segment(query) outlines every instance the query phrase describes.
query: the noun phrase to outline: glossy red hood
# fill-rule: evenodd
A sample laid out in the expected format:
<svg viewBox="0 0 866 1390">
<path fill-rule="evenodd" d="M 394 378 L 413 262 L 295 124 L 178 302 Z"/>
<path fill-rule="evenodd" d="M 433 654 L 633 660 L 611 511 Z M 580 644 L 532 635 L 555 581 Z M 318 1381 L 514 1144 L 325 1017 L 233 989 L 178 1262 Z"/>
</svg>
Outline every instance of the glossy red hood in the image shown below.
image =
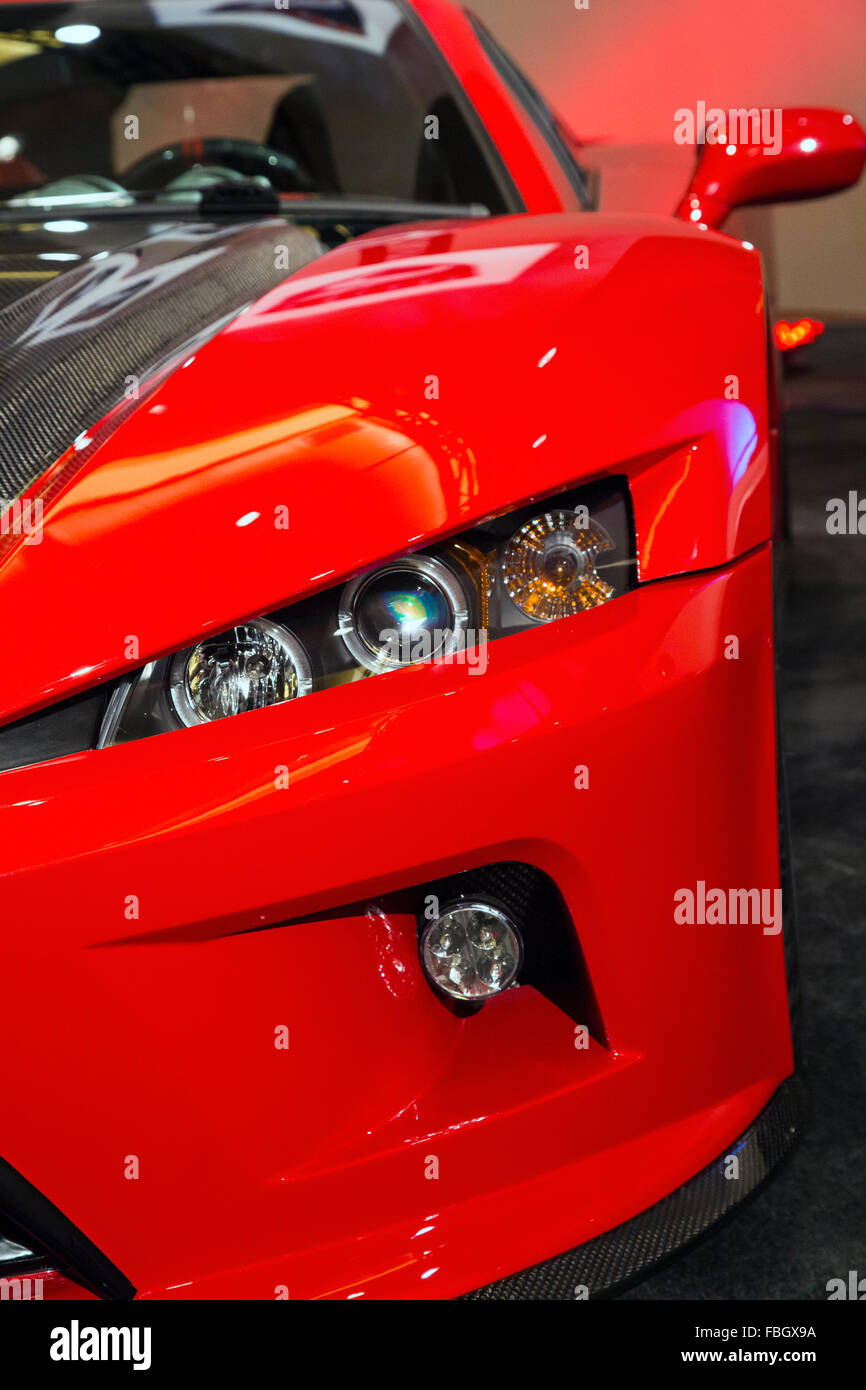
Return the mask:
<svg viewBox="0 0 866 1390">
<path fill-rule="evenodd" d="M 17 544 L 0 568 L 0 619 L 3 629 L 0 717 L 8 719 L 127 669 L 131 637 L 141 663 L 245 617 L 263 612 L 481 517 L 582 478 L 627 471 L 631 482 L 643 579 L 721 563 L 769 537 L 765 333 L 759 256 L 734 240 L 674 223 L 587 215 L 513 217 L 483 223 L 424 225 L 364 237 L 314 262 L 250 308 L 200 350 L 110 435 L 46 512 L 40 544 Z"/>
</svg>

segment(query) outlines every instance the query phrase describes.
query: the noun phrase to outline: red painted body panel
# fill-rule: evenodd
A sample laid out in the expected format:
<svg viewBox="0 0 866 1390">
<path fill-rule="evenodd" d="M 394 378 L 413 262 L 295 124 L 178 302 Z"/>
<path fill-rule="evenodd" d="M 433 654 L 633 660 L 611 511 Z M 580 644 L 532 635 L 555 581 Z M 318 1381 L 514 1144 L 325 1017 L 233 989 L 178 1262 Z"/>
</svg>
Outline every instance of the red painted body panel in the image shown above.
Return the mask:
<svg viewBox="0 0 866 1390">
<path fill-rule="evenodd" d="M 142 404 L 89 459 L 67 491 L 46 509 L 42 544 L 19 546 L 0 568 L 0 624 L 30 612 L 34 638 L 26 663 L 8 646 L 0 655 L 0 717 L 9 718 L 129 668 L 128 637 L 139 639 L 134 665 L 340 579 L 403 550 L 465 528 L 474 520 L 582 479 L 627 471 L 632 482 L 642 579 L 722 564 L 769 538 L 766 365 L 760 259 L 735 241 L 670 222 L 586 214 L 394 231 L 360 239 L 316 262 L 242 315 Z M 575 245 L 588 247 L 590 268 L 575 270 Z M 290 507 L 289 529 L 272 525 L 279 506 Z M 425 399 L 430 374 L 438 378 L 439 400 Z M 724 399 L 733 373 L 740 399 Z M 35 637 L 51 628 L 50 644 Z"/>
<path fill-rule="evenodd" d="M 608 605 L 491 645 L 485 677 L 448 662 L 394 673 L 233 719 L 0 774 L 0 914 L 7 925 L 0 1049 L 21 1059 L 3 1075 L 1 1153 L 112 1258 L 145 1297 L 449 1298 L 594 1236 L 651 1205 L 725 1149 L 793 1068 L 781 937 L 751 926 L 677 926 L 673 894 L 685 886 L 778 887 L 766 339 L 760 258 L 735 241 L 677 223 L 575 214 L 460 12 L 435 0 L 416 0 L 496 141 L 533 216 L 378 232 L 327 255 L 238 318 L 123 421 L 46 511 L 42 544 L 12 548 L 0 564 L 0 623 L 19 638 L 0 647 L 3 721 L 124 671 L 130 635 L 140 663 L 581 478 L 628 475 L 643 585 Z M 414 921 L 345 911 L 344 904 L 505 857 L 532 863 L 555 879 L 573 919 L 609 1042 L 577 1050 L 572 1020 L 525 986 L 459 1020 L 436 1000 L 419 973 Z M 589 767 L 589 790 L 574 788 L 575 765 Z M 739 660 L 724 657 L 729 635 L 739 637 Z M 289 1050 L 273 1046 L 278 1027 L 289 1028 Z M 288 532 L 270 521 L 287 504 Z M 315 923 L 276 925 L 312 912 Z"/>
<path fill-rule="evenodd" d="M 22 1032 L 13 1009 L 4 1012 L 1 1042 L 25 1061 L 4 1078 L 4 1154 L 92 1237 L 144 1292 L 272 1297 L 277 1283 L 299 1298 L 329 1295 L 337 1286 L 398 1296 L 448 1296 L 551 1253 L 634 1214 L 704 1164 L 738 1133 L 791 1068 L 781 938 L 752 927 L 674 926 L 673 892 L 696 882 L 777 885 L 769 557 L 766 547 L 726 571 L 649 586 L 589 614 L 494 645 L 485 678 L 445 665 L 398 673 L 252 715 L 2 775 L 2 836 L 18 868 L 2 882 L 4 919 L 27 925 L 8 942 L 9 985 L 40 978 L 41 1027 Z M 347 917 L 243 935 L 228 934 L 501 856 L 528 860 L 555 876 L 574 918 L 612 1047 L 575 1051 L 573 1023 L 540 996 L 522 989 L 461 1022 L 441 1007 L 419 977 L 413 923 Z M 573 789 L 575 762 L 591 768 L 590 791 Z M 740 634 L 740 661 L 723 659 L 727 633 Z M 50 1077 L 50 1120 L 32 1077 Z M 46 1134 L 74 1136 L 59 1162 Z M 274 790 L 274 767 L 290 766 L 290 789 Z M 290 1027 L 290 1051 L 274 1050 L 276 1026 Z M 140 920 L 124 920 L 125 897 L 139 895 Z M 427 1155 L 439 1156 L 440 1180 L 424 1180 Z M 140 1158 L 139 1180 L 123 1178 L 128 1155 Z M 519 1196 L 520 1222 L 502 1216 Z"/>
</svg>

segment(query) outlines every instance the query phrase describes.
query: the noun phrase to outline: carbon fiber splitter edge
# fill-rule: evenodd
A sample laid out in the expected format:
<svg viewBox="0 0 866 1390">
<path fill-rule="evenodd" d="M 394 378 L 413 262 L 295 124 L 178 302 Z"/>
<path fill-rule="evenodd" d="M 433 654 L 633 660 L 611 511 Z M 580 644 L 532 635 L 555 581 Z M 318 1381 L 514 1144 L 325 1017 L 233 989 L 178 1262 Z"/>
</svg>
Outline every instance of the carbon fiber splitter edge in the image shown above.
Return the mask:
<svg viewBox="0 0 866 1390">
<path fill-rule="evenodd" d="M 567 1252 L 463 1295 L 466 1300 L 573 1300 L 587 1290 L 590 1298 L 610 1296 L 649 1274 L 652 1270 L 707 1232 L 762 1186 L 802 1136 L 806 1116 L 806 1087 L 797 1072 L 779 1087 L 754 1122 L 711 1163 L 658 1203 L 619 1226 Z M 726 1177 L 726 1160 L 734 1153 L 739 1161 L 739 1177 Z"/>
</svg>

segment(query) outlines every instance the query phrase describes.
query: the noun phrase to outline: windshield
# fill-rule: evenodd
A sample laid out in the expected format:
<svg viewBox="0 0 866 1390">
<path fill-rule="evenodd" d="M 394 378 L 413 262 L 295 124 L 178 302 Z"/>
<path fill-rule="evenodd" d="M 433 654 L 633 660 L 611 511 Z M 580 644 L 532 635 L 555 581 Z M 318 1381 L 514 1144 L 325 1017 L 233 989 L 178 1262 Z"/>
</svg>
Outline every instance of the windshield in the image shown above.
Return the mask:
<svg viewBox="0 0 866 1390">
<path fill-rule="evenodd" d="M 495 213 L 512 210 L 499 160 L 453 75 L 419 23 L 397 0 L 181 0 L 98 0 L 88 4 L 0 4 L 0 201 L 17 206 L 117 206 L 198 198 L 204 188 L 236 184 L 286 195 L 380 198 L 442 204 L 482 203 Z"/>
</svg>

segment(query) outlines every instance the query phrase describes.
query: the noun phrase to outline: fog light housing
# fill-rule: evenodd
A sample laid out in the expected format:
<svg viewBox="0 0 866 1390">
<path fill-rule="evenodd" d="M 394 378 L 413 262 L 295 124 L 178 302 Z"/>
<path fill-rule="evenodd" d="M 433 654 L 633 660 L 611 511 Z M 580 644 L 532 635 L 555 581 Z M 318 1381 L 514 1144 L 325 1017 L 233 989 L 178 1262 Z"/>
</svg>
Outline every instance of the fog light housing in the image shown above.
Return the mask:
<svg viewBox="0 0 866 1390">
<path fill-rule="evenodd" d="M 425 929 L 420 942 L 421 961 L 427 978 L 435 989 L 458 1001 L 479 1002 L 502 992 L 515 983 L 522 964 L 523 948 L 519 930 L 504 911 L 490 903 L 481 901 L 462 901 L 444 909 Z"/>
</svg>

